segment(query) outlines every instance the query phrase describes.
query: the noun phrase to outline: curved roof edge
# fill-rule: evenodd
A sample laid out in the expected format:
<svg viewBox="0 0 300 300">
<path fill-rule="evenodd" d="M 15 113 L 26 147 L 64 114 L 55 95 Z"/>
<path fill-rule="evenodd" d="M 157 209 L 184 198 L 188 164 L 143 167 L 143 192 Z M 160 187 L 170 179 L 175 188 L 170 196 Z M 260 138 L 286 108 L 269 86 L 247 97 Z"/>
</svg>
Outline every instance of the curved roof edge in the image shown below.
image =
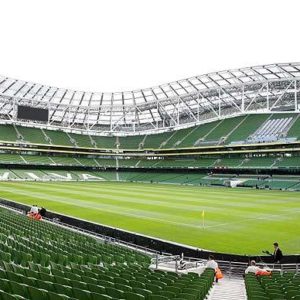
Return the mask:
<svg viewBox="0 0 300 300">
<path fill-rule="evenodd" d="M 46 125 L 73 129 L 78 128 L 93 131 L 115 133 L 130 133 L 165 130 L 185 126 L 231 115 L 255 112 L 293 111 L 300 112 L 300 63 L 280 63 L 215 72 L 180 80 L 150 88 L 126 92 L 109 93 L 85 92 L 54 87 L 18 80 L 0 76 L 0 118 L 4 120 L 19 121 L 17 114 L 18 105 L 34 106 L 47 109 L 50 114 Z"/>
<path fill-rule="evenodd" d="M 91 104 L 97 102 L 102 105 L 115 103 L 119 105 L 132 104 L 132 105 L 144 103 L 155 100 L 177 96 L 184 96 L 193 92 L 200 91 L 204 89 L 217 88 L 224 86 L 249 83 L 256 81 L 262 81 L 298 77 L 300 76 L 300 62 L 286 63 L 272 64 L 249 67 L 219 71 L 191 77 L 151 87 L 129 91 L 117 92 L 94 92 L 68 89 L 46 85 L 0 76 L 0 94 L 8 96 L 12 96 L 30 99 L 33 98 L 37 100 L 43 99 L 52 101 L 54 97 L 57 103 L 70 100 L 68 104 L 83 105 Z"/>
</svg>

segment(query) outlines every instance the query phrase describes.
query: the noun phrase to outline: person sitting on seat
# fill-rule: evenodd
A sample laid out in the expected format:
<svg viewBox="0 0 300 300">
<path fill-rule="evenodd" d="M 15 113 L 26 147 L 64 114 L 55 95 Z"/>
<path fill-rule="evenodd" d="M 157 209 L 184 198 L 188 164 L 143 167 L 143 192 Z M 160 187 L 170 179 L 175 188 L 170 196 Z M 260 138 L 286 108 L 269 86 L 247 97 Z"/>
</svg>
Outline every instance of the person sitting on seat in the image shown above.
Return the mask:
<svg viewBox="0 0 300 300">
<path fill-rule="evenodd" d="M 257 271 L 261 270 L 257 265 L 256 267 L 256 262 L 255 260 L 251 260 L 250 265 L 246 268 L 245 273 L 246 274 L 251 273 L 256 274 Z"/>
<path fill-rule="evenodd" d="M 27 214 L 28 217 L 33 218 L 35 215 L 36 214 L 38 213 L 38 209 L 37 205 L 32 205 L 30 209 Z"/>
<path fill-rule="evenodd" d="M 32 206 L 29 212 L 30 213 L 34 214 L 38 213 L 39 209 L 38 209 L 37 205 L 32 205 Z"/>
<path fill-rule="evenodd" d="M 214 256 L 213 255 L 209 255 L 209 258 L 206 264 L 206 268 L 210 268 L 216 270 L 218 267 L 218 263 L 214 260 Z"/>
<path fill-rule="evenodd" d="M 215 260 L 213 255 L 209 255 L 209 258 L 206 264 L 206 268 L 209 268 L 214 270 L 215 272 L 215 279 L 216 283 L 217 283 L 219 279 L 223 278 L 223 275 L 221 271 L 218 266 L 218 264 Z"/>
<path fill-rule="evenodd" d="M 30 210 L 27 214 L 28 217 L 32 219 L 38 220 L 42 220 L 42 217 L 40 213 L 40 209 L 36 206 L 38 205 L 33 205 Z"/>
<path fill-rule="evenodd" d="M 38 213 L 39 214 L 35 214 L 34 219 L 36 220 L 40 220 L 38 221 L 42 220 L 42 216 Z"/>
<path fill-rule="evenodd" d="M 256 266 L 256 262 L 255 260 L 251 260 L 250 265 L 246 268 L 245 273 L 246 274 L 252 273 L 256 275 L 257 276 L 267 276 L 271 275 L 271 272 L 264 269 L 259 268 L 261 267 Z"/>
</svg>

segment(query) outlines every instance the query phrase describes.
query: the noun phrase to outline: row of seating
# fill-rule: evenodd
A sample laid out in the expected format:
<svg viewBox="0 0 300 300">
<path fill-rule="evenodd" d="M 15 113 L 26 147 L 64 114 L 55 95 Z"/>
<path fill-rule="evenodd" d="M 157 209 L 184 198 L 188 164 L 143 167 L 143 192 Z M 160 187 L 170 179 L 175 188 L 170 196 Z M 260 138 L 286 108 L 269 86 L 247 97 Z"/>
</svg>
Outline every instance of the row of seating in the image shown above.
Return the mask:
<svg viewBox="0 0 300 300">
<path fill-rule="evenodd" d="M 248 138 L 254 142 L 261 142 L 276 141 L 280 136 L 286 132 L 287 132 L 289 126 L 293 119 L 293 117 L 285 117 L 281 118 L 277 118 L 275 119 L 271 118 L 264 123 L 254 134 Z"/>
<path fill-rule="evenodd" d="M 247 294 L 249 300 L 280 300 L 284 299 L 291 300 L 300 300 L 300 275 L 293 272 L 286 272 L 281 275 L 279 272 L 273 271 L 271 276 L 261 276 L 257 277 L 253 274 L 245 274 L 245 283 Z"/>
<path fill-rule="evenodd" d="M 64 295 L 72 298 L 81 299 L 112 299 L 172 299 L 176 298 L 183 299 L 204 299 L 210 288 L 214 277 L 213 270 L 205 270 L 201 276 L 192 273 L 185 275 L 179 276 L 175 273 L 155 272 L 137 265 L 126 266 L 122 265 L 105 268 L 94 265 L 87 266 L 81 265 L 74 265 L 70 268 L 58 265 L 52 264 L 50 269 L 37 267 L 38 271 L 36 271 L 7 263 L 2 265 L 0 272 L 0 285 L 3 284 L 5 292 L 9 292 L 27 298 L 32 287 Z M 47 299 L 45 295 L 41 295 L 39 299 Z M 10 281 L 10 286 L 4 283 Z M 36 294 L 41 291 L 35 291 Z"/>
<path fill-rule="evenodd" d="M 300 160 L 298 156 L 288 157 L 264 157 L 240 158 L 236 157 L 230 158 L 207 157 L 199 158 L 184 158 L 148 159 L 129 158 L 131 159 L 100 158 L 77 157 L 61 156 L 31 155 L 23 155 L 4 153 L 0 153 L 0 164 L 41 165 L 72 166 L 77 166 L 100 167 L 104 168 L 109 167 L 116 168 L 117 166 L 120 168 L 164 168 L 168 167 L 173 168 L 238 168 L 272 168 L 276 169 L 281 168 L 300 168 Z"/>
<path fill-rule="evenodd" d="M 207 176 L 207 174 L 201 173 L 183 172 L 173 172 L 169 173 L 157 170 L 155 172 L 148 170 L 143 172 L 141 171 L 69 171 L 54 170 L 18 169 L 0 169 L 0 178 L 2 181 L 9 180 L 51 181 L 120 181 L 141 182 L 184 184 L 193 185 L 215 185 L 224 186 L 231 180 L 240 180 L 238 186 L 245 187 L 251 187 L 266 188 L 278 190 L 288 189 L 295 190 L 300 190 L 300 178 L 296 176 L 294 177 L 278 177 L 260 179 L 249 177 L 240 177 L 240 178 L 233 174 Z"/>
<path fill-rule="evenodd" d="M 95 239 L 66 230 L 44 222 L 33 222 L 25 217 L 13 214 L 1 209 L 0 212 L 0 221 L 1 227 L 0 229 L 1 251 L 9 254 L 16 263 L 26 265 L 31 261 L 38 263 L 44 266 L 48 266 L 50 261 L 67 265 L 72 262 L 93 263 L 103 264 L 117 262 L 136 262 L 149 264 L 150 258 L 123 247 L 109 245 L 97 242 Z M 21 254 L 26 253 L 20 260 L 16 252 Z M 23 239 L 24 236 L 30 235 L 30 239 Z M 47 255 L 43 253 L 47 249 Z"/>
<path fill-rule="evenodd" d="M 287 190 L 287 189 L 299 191 L 300 189 L 299 178 L 289 179 L 280 178 L 274 179 L 267 178 L 265 179 L 254 179 L 246 180 L 238 184 L 238 186 L 243 187 L 253 187 L 265 189 L 278 190 Z"/>
<path fill-rule="evenodd" d="M 242 142 L 249 138 L 255 141 L 262 137 L 273 136 L 278 136 L 287 130 L 294 119 L 295 114 L 288 114 L 282 118 L 278 118 L 276 114 L 258 114 L 252 115 L 240 116 L 203 124 L 184 129 L 155 134 L 140 135 L 121 137 L 102 136 L 68 133 L 67 132 L 36 128 L 8 125 L 0 125 L 0 141 L 7 142 L 14 142 L 52 145 L 68 147 L 100 148 L 107 149 L 128 149 L 189 148 L 209 144 L 229 144 L 233 142 Z M 291 137 L 300 138 L 299 128 L 293 124 L 289 131 L 285 133 L 287 137 Z"/>
<path fill-rule="evenodd" d="M 75 299 L 83 300 L 88 299 L 96 300 L 109 299 L 141 300 L 145 299 L 154 300 L 166 300 L 170 299 L 185 300 L 201 300 L 205 298 L 211 287 L 214 279 L 214 271 L 207 269 L 202 274 L 192 273 L 179 275 L 175 273 L 149 270 L 150 257 L 139 252 L 113 244 L 103 243 L 91 237 L 45 222 L 32 220 L 23 215 L 17 214 L 1 208 L 0 213 L 0 299 L 60 300 Z"/>
</svg>

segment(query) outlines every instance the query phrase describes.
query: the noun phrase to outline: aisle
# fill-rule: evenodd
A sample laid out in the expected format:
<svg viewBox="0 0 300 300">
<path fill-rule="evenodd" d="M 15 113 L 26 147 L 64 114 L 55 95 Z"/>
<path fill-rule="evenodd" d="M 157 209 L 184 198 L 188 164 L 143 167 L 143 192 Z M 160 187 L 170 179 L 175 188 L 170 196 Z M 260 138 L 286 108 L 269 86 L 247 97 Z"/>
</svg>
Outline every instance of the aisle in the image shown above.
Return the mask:
<svg viewBox="0 0 300 300">
<path fill-rule="evenodd" d="M 218 282 L 219 283 L 214 283 L 214 285 L 208 297 L 208 300 L 246 300 L 247 298 L 246 294 L 244 281 L 243 278 L 223 278 L 223 279 Z"/>
</svg>

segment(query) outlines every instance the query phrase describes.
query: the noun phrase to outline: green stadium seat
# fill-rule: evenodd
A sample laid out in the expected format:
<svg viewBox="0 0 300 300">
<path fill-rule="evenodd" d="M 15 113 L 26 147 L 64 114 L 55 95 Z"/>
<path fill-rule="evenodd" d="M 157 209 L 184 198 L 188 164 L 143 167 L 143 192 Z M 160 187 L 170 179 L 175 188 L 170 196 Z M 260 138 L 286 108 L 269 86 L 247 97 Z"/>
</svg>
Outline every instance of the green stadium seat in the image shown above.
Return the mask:
<svg viewBox="0 0 300 300">
<path fill-rule="evenodd" d="M 1 299 L 4 300 L 17 300 L 20 298 L 17 296 L 15 296 L 9 293 L 5 292 L 1 292 Z"/>
<path fill-rule="evenodd" d="M 32 263 L 34 262 L 29 262 L 29 266 L 30 270 L 32 270 L 36 272 L 40 272 L 38 265 L 39 264 Z M 50 270 L 49 272 L 42 272 L 45 273 L 50 274 Z"/>
<path fill-rule="evenodd" d="M 148 299 L 151 300 L 169 300 L 169 298 L 161 295 L 152 294 L 151 296 L 150 294 Z"/>
<path fill-rule="evenodd" d="M 2 290 L 8 293 L 11 293 L 11 290 L 10 281 L 6 279 L 0 279 L 0 286 L 1 290 Z"/>
<path fill-rule="evenodd" d="M 120 277 L 115 277 L 114 280 L 115 283 L 118 283 L 126 285 L 130 285 L 130 281 L 124 278 Z"/>
<path fill-rule="evenodd" d="M 48 281 L 52 281 L 53 283 L 53 279 L 56 283 L 63 285 L 69 286 L 72 285 L 73 281 L 69 280 L 69 279 L 64 277 L 58 276 L 49 275 L 49 278 L 52 278 L 52 280 L 48 280 Z M 41 274 L 43 274 L 43 276 L 45 276 L 42 272 Z M 48 277 L 45 277 L 45 279 L 46 278 Z"/>
<path fill-rule="evenodd" d="M 30 269 L 25 269 L 25 273 L 27 277 L 31 277 L 33 278 L 40 279 L 40 274 L 37 272 Z"/>
<path fill-rule="evenodd" d="M 193 294 L 181 293 L 177 295 L 177 299 L 178 298 L 186 300 L 197 300 L 197 296 Z"/>
<path fill-rule="evenodd" d="M 6 271 L 5 271 L 1 269 L 0 270 L 0 279 L 7 279 L 7 276 Z"/>
<path fill-rule="evenodd" d="M 70 297 L 73 297 L 73 292 L 71 287 L 62 285 L 61 284 L 53 283 L 53 286 L 56 292 L 56 293 L 66 295 Z"/>
<path fill-rule="evenodd" d="M 28 286 L 28 288 L 27 286 L 29 296 L 31 299 L 48 300 L 47 293 L 47 291 L 33 287 Z"/>
<path fill-rule="evenodd" d="M 189 288 L 185 288 L 182 290 L 182 294 L 185 294 L 194 295 L 196 300 L 197 299 L 202 295 L 200 294 L 202 294 L 198 287 L 194 289 L 190 287 Z"/>
<path fill-rule="evenodd" d="M 39 275 L 40 275 L 40 279 L 44 281 L 47 281 L 54 282 L 56 277 L 52 275 L 46 273 L 40 272 Z"/>
<path fill-rule="evenodd" d="M 26 270 L 22 267 L 18 265 L 12 264 L 11 263 L 12 269 L 13 270 L 7 270 L 10 271 L 20 274 L 24 276 L 26 276 L 25 271 Z"/>
<path fill-rule="evenodd" d="M 83 282 L 87 283 L 88 284 L 92 284 L 97 285 L 98 282 L 96 278 L 94 278 L 87 276 L 82 276 L 81 278 Z"/>
<path fill-rule="evenodd" d="M 133 292 L 144 296 L 147 300 L 152 293 L 151 291 L 146 289 L 140 288 L 133 288 Z"/>
<path fill-rule="evenodd" d="M 51 271 L 52 275 L 57 276 L 64 277 L 65 275 L 66 274 L 62 271 L 57 269 L 53 269 L 52 267 Z"/>
<path fill-rule="evenodd" d="M 98 277 L 102 280 L 106 281 L 111 282 L 113 283 L 114 281 L 113 277 L 109 276 L 105 274 L 99 274 L 99 276 Z"/>
<path fill-rule="evenodd" d="M 174 293 L 174 294 L 178 294 L 180 293 L 182 289 L 176 286 L 167 286 L 164 290 L 164 291 L 168 291 Z"/>
<path fill-rule="evenodd" d="M 51 273 L 51 270 L 48 268 L 41 265 L 37 265 L 37 268 L 38 272 L 49 274 Z"/>
<path fill-rule="evenodd" d="M 81 289 L 83 290 L 87 290 L 87 288 L 88 284 L 84 282 L 80 281 L 76 281 L 75 280 L 71 281 L 71 283 L 67 284 L 64 285 L 70 285 L 74 287 L 75 288 Z"/>
<path fill-rule="evenodd" d="M 176 293 L 168 291 L 163 290 L 163 291 L 156 292 L 160 295 L 166 297 L 170 299 L 171 299 L 175 298 L 176 294 Z"/>
<path fill-rule="evenodd" d="M 30 296 L 29 291 L 29 289 L 30 287 L 24 284 L 12 281 L 10 281 L 10 286 L 12 294 L 18 295 L 24 297 L 25 299 L 29 297 Z"/>
<path fill-rule="evenodd" d="M 17 283 L 22 283 L 23 281 L 23 279 L 21 279 L 25 276 L 15 273 L 9 272 L 7 271 L 6 273 L 7 277 L 10 281 L 19 282 Z"/>
<path fill-rule="evenodd" d="M 0 251 L 0 256 L 1 260 L 7 262 L 11 262 L 11 254 L 9 253 L 4 252 Z"/>
<path fill-rule="evenodd" d="M 14 272 L 16 271 L 14 268 L 15 265 L 18 269 L 19 266 L 11 263 L 9 263 L 5 261 L 3 261 L 3 266 L 6 271 L 10 272 Z M 20 272 L 15 272 L 17 273 L 18 273 Z"/>
<path fill-rule="evenodd" d="M 135 278 L 137 282 L 140 282 L 146 284 L 152 282 L 147 278 L 145 277 L 140 275 L 136 275 Z"/>
<path fill-rule="evenodd" d="M 87 288 L 89 291 L 100 294 L 105 294 L 105 291 L 106 293 L 105 287 L 99 285 L 88 283 Z"/>
<path fill-rule="evenodd" d="M 32 284 L 28 284 L 28 285 L 33 286 L 35 286 L 40 289 L 49 291 L 53 292 L 57 292 L 56 291 L 54 284 L 54 283 L 46 281 L 38 280 L 35 281 L 36 285 Z"/>
<path fill-rule="evenodd" d="M 23 283 L 30 286 L 36 286 L 38 280 L 34 278 L 23 276 L 22 279 L 22 283 Z"/>
<path fill-rule="evenodd" d="M 68 296 L 60 294 L 55 293 L 53 292 L 49 292 L 48 290 L 47 295 L 49 300 L 66 300 L 71 299 Z"/>
<path fill-rule="evenodd" d="M 124 294 L 124 298 L 127 300 L 142 300 L 147 299 L 144 296 L 136 293 L 130 292 L 125 292 Z"/>
<path fill-rule="evenodd" d="M 120 290 L 124 292 L 130 292 L 132 291 L 132 287 L 130 286 L 118 283 L 115 283 L 115 288 Z"/>
<path fill-rule="evenodd" d="M 109 300 L 113 299 L 113 298 L 109 296 L 104 294 L 92 293 L 91 294 L 92 300 Z"/>
<path fill-rule="evenodd" d="M 146 289 L 150 290 L 152 293 L 156 293 L 162 290 L 162 287 L 158 285 L 156 285 L 152 283 L 148 284 L 150 283 L 146 284 Z"/>
<path fill-rule="evenodd" d="M 146 286 L 146 284 L 145 283 L 132 280 L 129 282 L 129 285 L 134 288 L 140 288 L 144 289 Z"/>
<path fill-rule="evenodd" d="M 81 276 L 77 274 L 75 274 L 71 272 L 65 272 L 63 273 L 64 275 L 60 277 L 66 277 L 66 278 L 71 280 L 82 281 L 82 278 L 85 276 Z M 84 280 L 83 280 L 83 281 L 87 282 Z"/>
<path fill-rule="evenodd" d="M 111 287 L 106 287 L 106 293 L 110 296 L 117 299 L 125 299 L 123 298 L 124 296 L 124 292 L 115 288 Z"/>
<path fill-rule="evenodd" d="M 98 280 L 98 285 L 100 285 L 106 288 L 107 287 L 113 287 L 114 285 L 115 284 L 109 281 L 102 280 Z"/>
<path fill-rule="evenodd" d="M 76 299 L 81 300 L 91 299 L 91 292 L 90 292 L 87 290 L 83 290 L 79 288 L 73 288 L 73 294 Z"/>
</svg>

